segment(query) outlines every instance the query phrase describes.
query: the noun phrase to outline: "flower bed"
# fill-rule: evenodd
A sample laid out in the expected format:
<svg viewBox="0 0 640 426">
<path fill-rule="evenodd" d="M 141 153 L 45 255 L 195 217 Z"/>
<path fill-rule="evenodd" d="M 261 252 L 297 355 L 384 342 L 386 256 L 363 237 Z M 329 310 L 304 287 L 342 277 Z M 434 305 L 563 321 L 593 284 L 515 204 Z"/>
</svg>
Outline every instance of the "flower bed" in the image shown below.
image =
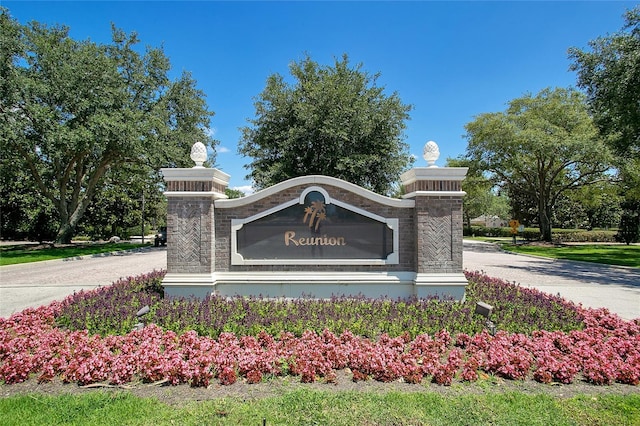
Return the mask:
<svg viewBox="0 0 640 426">
<path fill-rule="evenodd" d="M 223 331 L 241 335 L 256 335 L 262 330 L 275 337 L 285 330 L 300 338 L 305 331 L 312 330 L 319 334 L 326 329 L 336 334 L 348 331 L 354 334 L 375 339 L 384 333 L 394 337 L 407 333 L 413 338 L 421 334 L 435 334 L 444 328 L 453 334 L 460 333 L 475 334 L 483 331 L 485 318 L 474 314 L 476 302 L 481 301 L 491 304 L 495 309 L 491 319 L 500 330 L 529 334 L 540 329 L 570 331 L 583 328 L 582 312 L 576 305 L 561 298 L 485 276 L 476 272 L 466 274 L 469 281 L 465 304 L 435 299 L 374 299 L 335 297 L 328 300 L 300 299 L 292 300 L 253 298 L 230 298 L 215 296 L 204 300 L 163 298 L 161 283 L 164 272 L 157 271 L 143 276 L 123 279 L 110 286 L 87 292 L 80 292 L 66 299 L 56 317 L 56 323 L 62 327 L 78 331 L 87 329 L 89 333 L 103 336 L 128 333 L 138 321 L 134 314 L 143 306 L 150 305 L 150 312 L 144 317 L 145 321 L 180 334 L 192 330 L 203 336 L 218 338 Z"/>
<path fill-rule="evenodd" d="M 384 332 L 375 338 L 359 336 L 348 330 L 336 333 L 326 329 L 320 332 L 309 330 L 298 336 L 287 330 L 274 336 L 264 331 L 251 335 L 223 332 L 216 337 L 198 335 L 194 330 L 178 333 L 153 324 L 127 334 L 102 336 L 83 330 L 62 330 L 56 323 L 69 301 L 33 309 L 27 309 L 8 318 L 0 318 L 0 379 L 7 383 L 19 383 L 36 375 L 41 382 L 60 377 L 65 381 L 84 385 L 99 382 L 122 384 L 133 381 L 154 382 L 165 380 L 172 384 L 188 383 L 193 386 L 208 386 L 213 379 L 224 385 L 231 384 L 240 379 L 255 384 L 266 376 L 297 375 L 302 382 L 335 381 L 337 370 L 350 369 L 354 381 L 371 379 L 386 382 L 398 380 L 414 383 L 430 380 L 447 386 L 454 380 L 473 381 L 484 373 L 515 380 L 530 378 L 545 383 L 553 382 L 568 383 L 582 379 L 601 386 L 615 382 L 637 385 L 640 381 L 640 320 L 625 321 L 603 309 L 584 309 L 573 305 L 583 319 L 583 328 L 569 331 L 535 331 L 529 334 L 501 331 L 493 336 L 484 331 L 475 334 L 440 332 L 412 336 L 407 332 L 394 337 Z"/>
</svg>

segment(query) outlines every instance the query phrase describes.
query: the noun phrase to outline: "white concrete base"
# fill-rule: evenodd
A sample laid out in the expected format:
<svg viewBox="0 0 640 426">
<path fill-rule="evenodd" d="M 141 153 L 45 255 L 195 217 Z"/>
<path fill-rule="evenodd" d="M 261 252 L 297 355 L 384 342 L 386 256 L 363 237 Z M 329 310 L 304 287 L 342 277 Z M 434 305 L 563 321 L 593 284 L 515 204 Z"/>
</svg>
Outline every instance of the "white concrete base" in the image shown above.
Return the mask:
<svg viewBox="0 0 640 426">
<path fill-rule="evenodd" d="M 418 298 L 427 298 L 436 295 L 443 299 L 451 298 L 455 300 L 464 302 L 465 296 L 465 290 L 468 283 L 464 273 L 432 273 L 430 274 L 417 274 L 415 280 L 415 293 Z"/>
<path fill-rule="evenodd" d="M 219 272 L 210 274 L 185 274 L 171 273 L 166 275 L 163 281 L 166 296 L 191 297 L 203 298 L 211 294 L 231 296 L 300 297 L 329 298 L 333 296 L 362 296 L 372 298 L 388 297 L 393 298 L 407 298 L 413 296 L 424 298 L 436 296 L 458 300 L 463 300 L 467 282 L 464 274 L 417 274 L 410 272 L 390 273 L 326 272 L 322 273 L 288 272 Z"/>
<path fill-rule="evenodd" d="M 214 292 L 215 282 L 211 274 L 179 273 L 167 273 L 163 280 L 164 292 L 166 296 L 175 297 L 194 297 L 203 299 Z"/>
</svg>

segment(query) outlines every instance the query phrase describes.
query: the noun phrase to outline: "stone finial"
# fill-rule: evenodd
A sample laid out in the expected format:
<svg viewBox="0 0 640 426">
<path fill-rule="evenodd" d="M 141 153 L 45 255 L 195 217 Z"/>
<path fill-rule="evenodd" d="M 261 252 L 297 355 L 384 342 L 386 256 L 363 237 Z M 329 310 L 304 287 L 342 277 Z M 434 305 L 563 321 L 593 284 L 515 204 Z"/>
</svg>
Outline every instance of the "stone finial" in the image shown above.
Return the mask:
<svg viewBox="0 0 640 426">
<path fill-rule="evenodd" d="M 195 163 L 194 168 L 204 168 L 203 164 L 207 159 L 207 150 L 204 144 L 200 142 L 196 142 L 192 147 L 190 157 Z"/>
<path fill-rule="evenodd" d="M 439 167 L 435 163 L 438 158 L 439 158 L 440 154 L 438 145 L 434 141 L 430 141 L 425 144 L 423 152 L 423 157 L 427 162 L 428 167 Z"/>
</svg>

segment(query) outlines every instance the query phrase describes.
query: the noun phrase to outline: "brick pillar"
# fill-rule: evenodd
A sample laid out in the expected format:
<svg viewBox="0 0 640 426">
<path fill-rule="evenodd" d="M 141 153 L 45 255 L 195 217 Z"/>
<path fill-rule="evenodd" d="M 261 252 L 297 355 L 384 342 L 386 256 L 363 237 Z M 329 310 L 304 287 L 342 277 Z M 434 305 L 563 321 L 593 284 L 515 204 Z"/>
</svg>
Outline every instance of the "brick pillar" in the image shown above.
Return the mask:
<svg viewBox="0 0 640 426">
<path fill-rule="evenodd" d="M 167 212 L 167 274 L 163 282 L 166 294 L 173 295 L 188 296 L 192 295 L 202 297 L 214 291 L 215 247 L 214 203 L 216 199 L 227 198 L 225 192 L 229 179 L 228 175 L 216 169 L 200 167 L 188 168 L 166 168 L 161 170 L 167 185 L 165 195 L 168 201 Z M 193 282 L 201 283 L 198 287 L 192 287 Z"/>
<path fill-rule="evenodd" d="M 465 194 L 461 188 L 461 183 L 467 172 L 468 168 L 441 168 L 433 166 L 424 168 L 415 168 L 408 171 L 401 176 L 402 183 L 405 190 L 405 198 L 415 200 L 416 266 L 416 278 L 415 282 L 416 294 L 420 297 L 426 297 L 430 295 L 449 296 L 460 300 L 464 298 L 464 288 L 467 283 L 463 273 L 462 252 L 463 235 L 462 198 Z"/>
</svg>

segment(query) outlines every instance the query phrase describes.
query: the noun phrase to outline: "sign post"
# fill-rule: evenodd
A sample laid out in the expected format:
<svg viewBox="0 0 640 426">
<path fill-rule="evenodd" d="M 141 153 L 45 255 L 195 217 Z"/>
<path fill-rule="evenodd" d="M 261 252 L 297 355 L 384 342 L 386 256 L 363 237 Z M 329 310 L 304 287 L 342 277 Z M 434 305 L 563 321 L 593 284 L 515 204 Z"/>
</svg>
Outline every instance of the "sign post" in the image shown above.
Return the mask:
<svg viewBox="0 0 640 426">
<path fill-rule="evenodd" d="M 510 220 L 509 225 L 511 228 L 511 232 L 513 240 L 513 244 L 515 245 L 517 241 L 516 242 L 516 238 L 520 225 L 519 221 L 515 219 L 511 219 L 513 220 Z"/>
</svg>

